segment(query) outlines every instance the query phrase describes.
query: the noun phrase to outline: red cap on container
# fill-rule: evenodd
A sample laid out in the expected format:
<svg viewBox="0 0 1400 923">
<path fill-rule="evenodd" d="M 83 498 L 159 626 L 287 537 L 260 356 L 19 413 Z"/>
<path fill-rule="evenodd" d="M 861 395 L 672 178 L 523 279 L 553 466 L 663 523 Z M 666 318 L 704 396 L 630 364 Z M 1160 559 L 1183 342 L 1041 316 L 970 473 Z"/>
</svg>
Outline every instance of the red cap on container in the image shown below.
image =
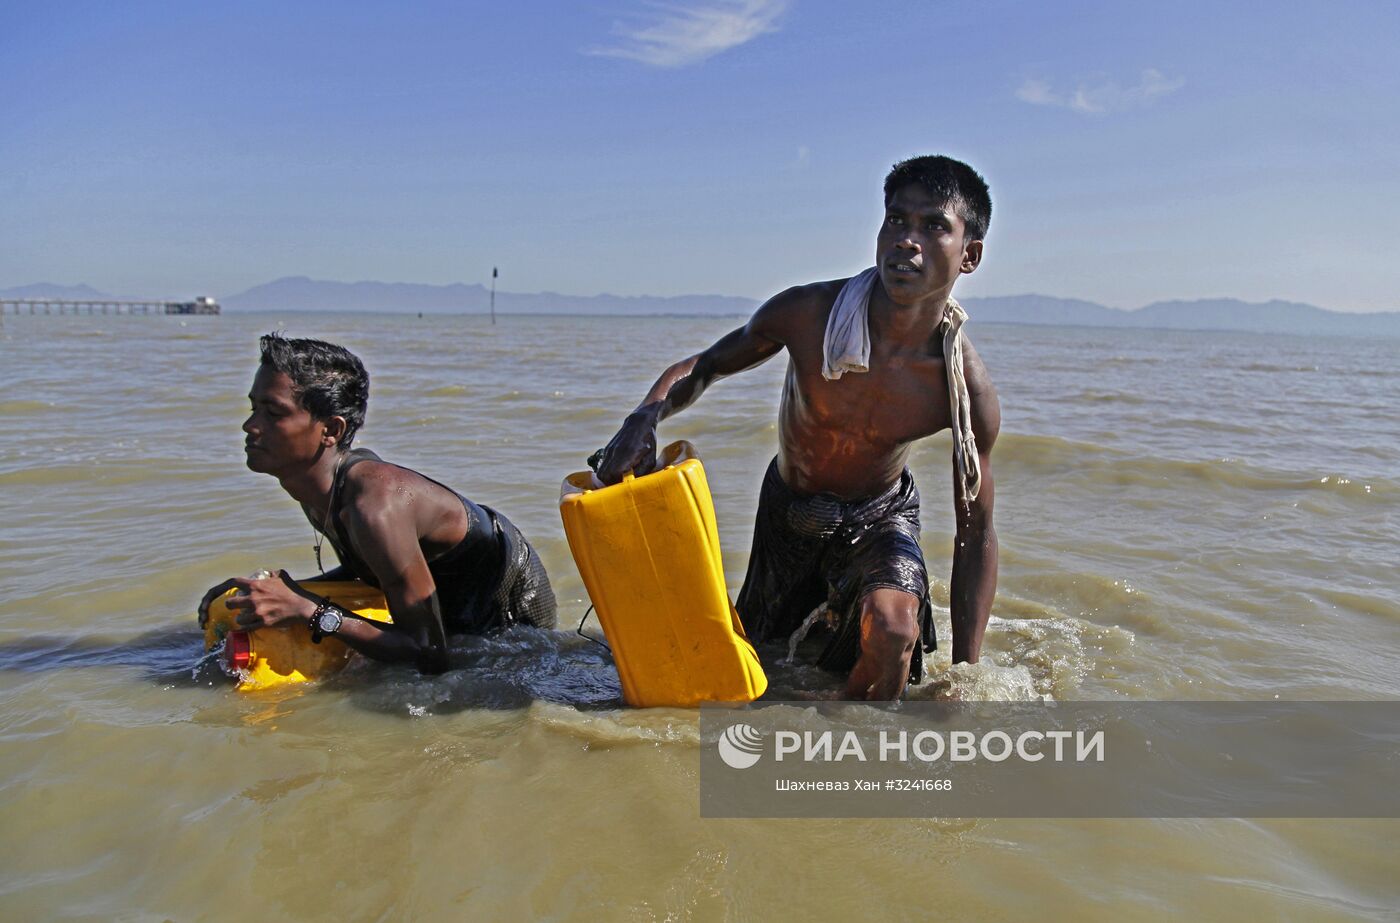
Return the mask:
<svg viewBox="0 0 1400 923">
<path fill-rule="evenodd" d="M 247 669 L 251 661 L 251 644 L 249 633 L 245 631 L 234 631 L 227 634 L 225 641 L 224 656 L 225 664 L 232 670 Z"/>
</svg>

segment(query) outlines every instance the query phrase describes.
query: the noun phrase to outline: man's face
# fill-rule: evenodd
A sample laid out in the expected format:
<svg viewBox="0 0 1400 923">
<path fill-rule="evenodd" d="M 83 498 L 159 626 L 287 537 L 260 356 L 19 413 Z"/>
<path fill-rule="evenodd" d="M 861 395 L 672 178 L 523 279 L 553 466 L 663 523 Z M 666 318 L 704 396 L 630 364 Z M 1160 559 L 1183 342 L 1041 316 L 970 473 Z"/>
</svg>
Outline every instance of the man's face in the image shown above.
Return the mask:
<svg viewBox="0 0 1400 923">
<path fill-rule="evenodd" d="M 886 207 L 885 218 L 877 237 L 876 263 L 886 292 L 896 304 L 909 305 L 949 289 L 959 274 L 975 269 L 981 246 L 980 242 L 964 243 L 965 224 L 949 202 L 936 199 L 920 186 L 912 183 L 897 188 Z"/>
<path fill-rule="evenodd" d="M 326 428 L 323 422 L 315 420 L 296 398 L 290 377 L 262 364 L 256 373 L 249 397 L 252 411 L 242 427 L 246 435 L 245 448 L 247 466 L 253 471 L 277 475 L 309 466 L 323 449 L 323 439 Z"/>
</svg>

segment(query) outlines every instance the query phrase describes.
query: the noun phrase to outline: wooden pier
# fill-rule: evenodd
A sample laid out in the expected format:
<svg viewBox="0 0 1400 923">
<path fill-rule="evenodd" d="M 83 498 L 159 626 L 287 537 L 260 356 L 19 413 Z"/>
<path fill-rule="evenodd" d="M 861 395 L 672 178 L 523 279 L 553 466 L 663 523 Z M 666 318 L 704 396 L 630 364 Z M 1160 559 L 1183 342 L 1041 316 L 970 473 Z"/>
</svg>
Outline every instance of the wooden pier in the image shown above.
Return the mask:
<svg viewBox="0 0 1400 923">
<path fill-rule="evenodd" d="M 221 311 L 218 301 L 209 297 L 202 297 L 189 301 L 148 301 L 101 299 L 66 300 L 35 298 L 0 298 L 0 317 L 13 308 L 13 314 L 18 315 L 26 312 L 31 315 L 42 314 L 146 314 L 169 315 L 218 315 Z"/>
</svg>

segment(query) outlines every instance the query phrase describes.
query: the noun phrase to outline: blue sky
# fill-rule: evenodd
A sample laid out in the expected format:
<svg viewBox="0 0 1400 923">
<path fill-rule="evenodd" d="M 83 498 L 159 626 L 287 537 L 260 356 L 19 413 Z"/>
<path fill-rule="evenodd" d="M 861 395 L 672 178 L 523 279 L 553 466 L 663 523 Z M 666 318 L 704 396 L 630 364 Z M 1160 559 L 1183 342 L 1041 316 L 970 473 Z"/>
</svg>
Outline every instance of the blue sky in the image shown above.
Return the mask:
<svg viewBox="0 0 1400 923">
<path fill-rule="evenodd" d="M 846 4 L 795 0 L 599 0 L 583 3 L 72 3 L 0 3 L 0 288 L 46 281 L 158 296 L 226 295 L 283 275 L 437 283 L 485 281 L 499 264 L 504 290 L 636 294 L 724 293 L 761 298 L 794 283 L 852 273 L 871 261 L 884 172 L 901 157 L 935 151 L 965 158 L 988 177 L 996 206 L 983 267 L 959 287 L 965 296 L 1038 292 L 1130 308 L 1164 298 L 1288 298 L 1340 310 L 1400 310 L 1400 67 L 1393 62 L 1400 4 L 947 2 Z"/>
</svg>

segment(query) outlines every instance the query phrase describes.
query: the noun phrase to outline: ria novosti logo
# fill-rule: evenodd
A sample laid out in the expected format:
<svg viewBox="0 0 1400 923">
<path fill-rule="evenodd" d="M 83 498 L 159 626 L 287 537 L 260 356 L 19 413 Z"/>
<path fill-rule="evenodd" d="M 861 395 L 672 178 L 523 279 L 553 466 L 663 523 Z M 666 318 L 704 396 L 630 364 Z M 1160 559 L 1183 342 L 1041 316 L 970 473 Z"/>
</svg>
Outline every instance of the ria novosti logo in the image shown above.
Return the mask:
<svg viewBox="0 0 1400 923">
<path fill-rule="evenodd" d="M 763 735 L 750 725 L 740 723 L 732 725 L 724 731 L 718 739 L 718 752 L 725 764 L 734 769 L 745 769 L 757 764 L 762 754 Z"/>
<path fill-rule="evenodd" d="M 911 735 L 908 730 L 879 729 L 878 740 L 863 739 L 858 731 L 773 731 L 774 762 L 826 763 L 886 761 L 936 763 L 957 763 L 979 761 L 998 763 L 1013 758 L 1030 763 L 1046 760 L 1054 762 L 1103 762 L 1105 758 L 1105 732 L 1076 730 L 1022 731 L 1015 736 L 1005 731 L 953 730 L 949 732 L 923 730 Z M 747 769 L 757 764 L 763 755 L 766 734 L 743 722 L 730 725 L 717 739 L 718 753 L 725 764 L 734 769 Z M 875 732 L 866 730 L 866 739 Z"/>
</svg>

